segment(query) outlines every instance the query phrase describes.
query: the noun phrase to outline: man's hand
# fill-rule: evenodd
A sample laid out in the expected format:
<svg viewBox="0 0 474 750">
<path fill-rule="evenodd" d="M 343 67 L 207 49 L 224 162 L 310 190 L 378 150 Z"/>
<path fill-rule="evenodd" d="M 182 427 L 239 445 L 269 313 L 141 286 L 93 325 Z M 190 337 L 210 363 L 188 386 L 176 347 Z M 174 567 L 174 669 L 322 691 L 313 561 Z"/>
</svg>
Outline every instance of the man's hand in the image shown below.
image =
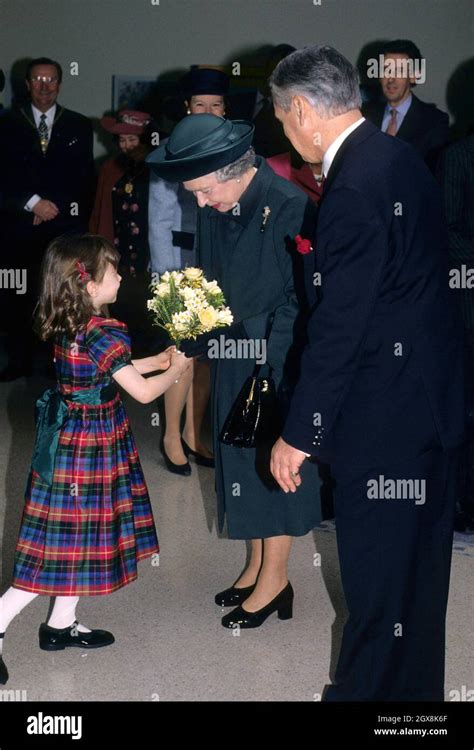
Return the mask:
<svg viewBox="0 0 474 750">
<path fill-rule="evenodd" d="M 301 477 L 299 473 L 299 469 L 307 454 L 289 445 L 280 437 L 273 447 L 271 457 L 270 468 L 273 476 L 285 493 L 292 492 L 296 492 L 297 488 L 301 483 Z"/>
<path fill-rule="evenodd" d="M 43 221 L 48 221 L 54 219 L 59 214 L 59 210 L 57 206 L 52 202 L 45 199 L 41 199 L 33 206 L 32 212 Z"/>
</svg>

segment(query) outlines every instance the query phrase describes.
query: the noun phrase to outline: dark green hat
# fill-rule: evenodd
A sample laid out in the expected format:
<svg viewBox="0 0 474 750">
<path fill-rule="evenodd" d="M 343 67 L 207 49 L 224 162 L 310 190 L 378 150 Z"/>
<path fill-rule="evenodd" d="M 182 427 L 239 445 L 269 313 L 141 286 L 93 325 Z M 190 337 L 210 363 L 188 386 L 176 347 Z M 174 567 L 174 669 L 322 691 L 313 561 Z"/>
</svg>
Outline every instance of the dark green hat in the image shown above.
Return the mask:
<svg viewBox="0 0 474 750">
<path fill-rule="evenodd" d="M 147 160 L 152 171 L 160 177 L 171 182 L 180 182 L 192 180 L 215 171 L 235 161 L 247 151 L 251 144 L 255 126 L 244 120 L 230 120 L 210 114 L 196 114 L 187 116 L 176 126 L 168 140 L 148 155 Z"/>
</svg>

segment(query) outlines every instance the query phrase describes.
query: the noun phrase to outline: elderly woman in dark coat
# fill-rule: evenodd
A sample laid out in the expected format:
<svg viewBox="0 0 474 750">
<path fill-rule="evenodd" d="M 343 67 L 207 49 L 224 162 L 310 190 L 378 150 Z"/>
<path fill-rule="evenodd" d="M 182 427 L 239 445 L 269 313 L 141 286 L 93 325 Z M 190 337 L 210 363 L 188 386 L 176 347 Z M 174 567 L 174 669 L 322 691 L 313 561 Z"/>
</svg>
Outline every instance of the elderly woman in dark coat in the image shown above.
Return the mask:
<svg viewBox="0 0 474 750">
<path fill-rule="evenodd" d="M 253 126 L 247 122 L 226 120 L 212 115 L 192 115 L 178 124 L 168 141 L 148 157 L 152 169 L 165 179 L 179 181 L 195 195 L 198 205 L 198 260 L 208 280 L 217 280 L 234 315 L 234 325 L 200 336 L 196 342 L 184 342 L 181 347 L 189 357 L 209 353 L 221 335 L 234 341 L 238 352 L 239 342 L 254 342 L 253 358 L 211 358 L 212 376 L 211 392 L 219 524 L 222 529 L 226 517 L 228 536 L 235 539 L 251 540 L 251 557 L 245 570 L 231 587 L 216 595 L 216 603 L 223 606 L 240 605 L 221 620 L 225 627 L 257 627 L 276 610 L 281 620 L 292 617 L 293 593 L 287 570 L 292 538 L 304 535 L 321 522 L 320 483 L 316 465 L 306 461 L 301 469 L 302 481 L 296 494 L 285 494 L 272 478 L 269 469 L 271 444 L 250 448 L 239 448 L 224 444 L 218 440 L 224 423 L 247 377 L 253 374 L 259 343 L 266 355 L 277 390 L 281 394 L 295 363 L 295 330 L 300 311 L 295 291 L 292 254 L 295 236 L 302 232 L 303 219 L 314 216 L 314 206 L 300 190 L 275 174 L 261 157 L 256 157 L 251 145 Z M 269 319 L 273 320 L 267 341 Z"/>
</svg>

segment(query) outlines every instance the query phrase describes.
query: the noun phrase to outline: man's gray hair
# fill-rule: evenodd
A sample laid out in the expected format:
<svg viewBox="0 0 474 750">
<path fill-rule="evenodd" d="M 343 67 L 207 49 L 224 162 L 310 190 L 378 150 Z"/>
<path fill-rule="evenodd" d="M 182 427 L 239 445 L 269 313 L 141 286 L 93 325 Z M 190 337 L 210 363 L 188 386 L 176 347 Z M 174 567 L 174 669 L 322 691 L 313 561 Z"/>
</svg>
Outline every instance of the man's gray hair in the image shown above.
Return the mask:
<svg viewBox="0 0 474 750">
<path fill-rule="evenodd" d="M 359 79 L 357 69 L 340 53 L 330 46 L 311 46 L 296 51 L 285 58 L 277 65 L 269 80 L 274 104 L 286 111 L 290 111 L 292 96 L 301 95 L 306 97 L 321 118 L 328 119 L 361 107 L 362 102 L 359 87 Z"/>
<path fill-rule="evenodd" d="M 256 156 L 254 148 L 251 146 L 244 154 L 235 161 L 215 171 L 217 182 L 223 182 L 240 177 L 247 171 L 253 167 L 255 163 L 255 156 Z"/>
</svg>

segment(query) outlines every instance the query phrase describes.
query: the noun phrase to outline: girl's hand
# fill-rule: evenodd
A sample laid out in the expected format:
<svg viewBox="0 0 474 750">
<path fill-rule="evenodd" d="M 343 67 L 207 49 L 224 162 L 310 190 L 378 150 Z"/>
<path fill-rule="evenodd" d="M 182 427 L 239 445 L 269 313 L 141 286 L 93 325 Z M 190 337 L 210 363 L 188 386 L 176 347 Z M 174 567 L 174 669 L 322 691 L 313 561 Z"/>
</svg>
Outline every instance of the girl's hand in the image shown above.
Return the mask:
<svg viewBox="0 0 474 750">
<path fill-rule="evenodd" d="M 175 347 L 169 347 L 163 352 L 162 352 L 155 357 L 157 369 L 162 370 L 166 370 L 170 367 L 171 363 L 171 354 Z"/>
<path fill-rule="evenodd" d="M 179 374 L 183 373 L 192 366 L 192 359 L 188 358 L 181 352 L 175 351 L 171 353 L 171 365 L 176 369 Z"/>
</svg>

